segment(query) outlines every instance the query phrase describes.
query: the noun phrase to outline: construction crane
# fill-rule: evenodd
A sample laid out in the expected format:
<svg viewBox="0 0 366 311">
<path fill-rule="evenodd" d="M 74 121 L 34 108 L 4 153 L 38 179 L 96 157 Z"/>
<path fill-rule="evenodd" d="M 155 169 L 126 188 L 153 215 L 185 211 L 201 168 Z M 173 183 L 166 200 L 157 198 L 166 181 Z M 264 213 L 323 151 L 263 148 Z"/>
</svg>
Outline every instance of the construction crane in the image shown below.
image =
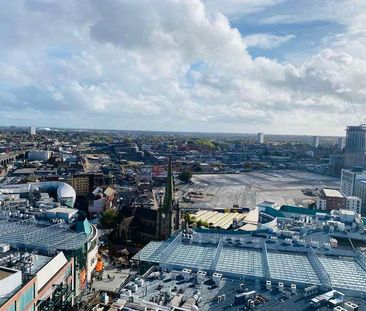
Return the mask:
<svg viewBox="0 0 366 311">
<path fill-rule="evenodd" d="M 352 108 L 354 111 L 358 120 L 360 125 L 366 125 L 366 120 L 365 118 L 362 122 L 361 119 L 360 115 L 354 104 L 349 95 L 347 95 L 347 96 L 349 100 L 349 102 L 352 107 Z"/>
</svg>

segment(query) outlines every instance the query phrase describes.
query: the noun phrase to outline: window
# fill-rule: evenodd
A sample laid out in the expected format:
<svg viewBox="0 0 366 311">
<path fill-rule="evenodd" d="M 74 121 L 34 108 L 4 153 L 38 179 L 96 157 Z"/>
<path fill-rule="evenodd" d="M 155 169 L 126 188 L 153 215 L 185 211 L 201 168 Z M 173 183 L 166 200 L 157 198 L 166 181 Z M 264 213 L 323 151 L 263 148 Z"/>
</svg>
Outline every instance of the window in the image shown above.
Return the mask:
<svg viewBox="0 0 366 311">
<path fill-rule="evenodd" d="M 26 308 L 32 301 L 35 297 L 35 291 L 34 284 L 30 287 L 21 295 L 19 300 L 18 301 L 18 309 L 21 310 L 25 310 Z"/>
</svg>

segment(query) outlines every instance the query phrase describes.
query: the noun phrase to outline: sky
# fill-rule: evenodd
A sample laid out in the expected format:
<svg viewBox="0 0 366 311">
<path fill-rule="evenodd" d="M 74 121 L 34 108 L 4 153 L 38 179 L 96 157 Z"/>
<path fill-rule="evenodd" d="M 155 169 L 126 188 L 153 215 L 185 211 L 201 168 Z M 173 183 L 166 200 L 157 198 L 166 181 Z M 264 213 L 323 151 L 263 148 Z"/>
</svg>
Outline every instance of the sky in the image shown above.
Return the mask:
<svg viewBox="0 0 366 311">
<path fill-rule="evenodd" d="M 248 133 L 262 132 L 275 134 L 344 135 L 345 126 L 360 124 L 366 117 L 366 0 L 77 0 L 15 0 L 3 2 L 0 12 L 0 125 L 143 130 Z"/>
</svg>

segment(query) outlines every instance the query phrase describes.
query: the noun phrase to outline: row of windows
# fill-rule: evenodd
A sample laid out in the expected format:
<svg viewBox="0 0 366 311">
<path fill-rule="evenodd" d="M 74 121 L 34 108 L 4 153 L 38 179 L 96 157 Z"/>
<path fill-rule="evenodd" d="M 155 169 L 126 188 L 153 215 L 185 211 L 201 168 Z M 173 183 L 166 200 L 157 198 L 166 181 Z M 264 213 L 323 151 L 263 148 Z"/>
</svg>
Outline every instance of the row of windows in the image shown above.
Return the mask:
<svg viewBox="0 0 366 311">
<path fill-rule="evenodd" d="M 35 286 L 34 284 L 26 290 L 20 297 L 20 298 L 11 305 L 7 310 L 8 311 L 20 311 L 25 310 L 27 306 L 29 306 L 32 301 L 34 300 L 35 296 Z M 32 311 L 36 310 L 35 309 L 34 303 L 29 310 Z"/>
</svg>

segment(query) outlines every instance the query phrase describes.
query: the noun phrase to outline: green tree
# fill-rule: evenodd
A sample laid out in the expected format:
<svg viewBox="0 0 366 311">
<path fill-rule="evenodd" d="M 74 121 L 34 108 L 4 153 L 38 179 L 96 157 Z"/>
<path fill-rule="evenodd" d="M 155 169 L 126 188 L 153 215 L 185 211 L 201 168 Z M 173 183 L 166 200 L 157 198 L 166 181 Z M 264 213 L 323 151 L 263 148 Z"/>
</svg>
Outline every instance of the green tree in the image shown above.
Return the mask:
<svg viewBox="0 0 366 311">
<path fill-rule="evenodd" d="M 183 171 L 185 172 L 181 172 L 178 177 L 181 181 L 186 182 L 186 183 L 189 182 L 192 177 L 192 173 L 189 171 Z"/>
<path fill-rule="evenodd" d="M 107 209 L 104 213 L 103 211 L 100 221 L 101 225 L 105 228 L 110 229 L 114 228 L 116 225 L 118 220 L 118 216 L 119 216 L 118 210 L 114 209 Z"/>
<path fill-rule="evenodd" d="M 197 224 L 197 227 L 199 227 L 203 226 L 207 228 L 209 227 L 209 225 L 207 221 L 198 220 L 196 224 Z"/>
<path fill-rule="evenodd" d="M 308 207 L 310 209 L 315 209 L 316 208 L 316 204 L 317 203 L 313 202 L 309 204 Z"/>
</svg>

